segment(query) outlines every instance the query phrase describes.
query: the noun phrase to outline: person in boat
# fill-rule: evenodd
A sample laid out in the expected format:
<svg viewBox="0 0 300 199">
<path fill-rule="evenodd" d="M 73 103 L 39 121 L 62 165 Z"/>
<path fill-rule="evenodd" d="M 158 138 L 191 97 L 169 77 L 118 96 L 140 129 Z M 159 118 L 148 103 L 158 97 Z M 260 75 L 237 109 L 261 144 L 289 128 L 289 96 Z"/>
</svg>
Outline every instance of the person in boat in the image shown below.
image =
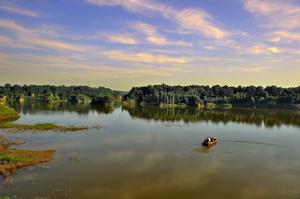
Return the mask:
<svg viewBox="0 0 300 199">
<path fill-rule="evenodd" d="M 207 143 L 215 141 L 217 139 L 214 137 L 208 137 L 205 139 L 205 143 L 206 141 Z"/>
</svg>

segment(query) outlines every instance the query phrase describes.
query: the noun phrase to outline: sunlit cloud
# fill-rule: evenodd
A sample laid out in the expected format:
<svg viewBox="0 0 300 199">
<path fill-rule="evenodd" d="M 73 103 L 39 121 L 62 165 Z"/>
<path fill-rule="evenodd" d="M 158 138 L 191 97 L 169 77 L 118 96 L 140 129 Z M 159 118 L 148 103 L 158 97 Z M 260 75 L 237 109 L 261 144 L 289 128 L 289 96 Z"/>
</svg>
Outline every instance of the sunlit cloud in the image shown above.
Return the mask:
<svg viewBox="0 0 300 199">
<path fill-rule="evenodd" d="M 20 15 L 31 17 L 38 17 L 39 15 L 39 13 L 25 8 L 19 7 L 15 5 L 6 3 L 0 2 L 0 9 L 5 11 L 11 13 L 15 14 Z"/>
<path fill-rule="evenodd" d="M 296 1 L 292 0 L 278 0 L 274 1 L 268 0 L 245 0 L 245 6 L 248 11 L 259 17 L 264 17 L 264 24 L 261 24 L 262 26 L 272 28 L 279 28 L 292 29 L 299 28 L 300 26 L 300 6 L 296 4 Z"/>
<path fill-rule="evenodd" d="M 176 66 L 170 67 L 166 66 L 162 67 L 148 66 L 137 66 L 133 67 L 127 66 L 125 68 L 123 64 L 121 67 L 98 63 L 92 62 L 83 58 L 76 56 L 42 56 L 27 54 L 23 54 L 12 56 L 12 57 L 5 54 L 0 54 L 0 63 L 5 64 L 5 68 L 3 65 L 0 65 L 1 69 L 5 70 L 9 68 L 21 73 L 25 71 L 33 71 L 42 73 L 49 72 L 57 71 L 57 73 L 66 73 L 67 71 L 68 76 L 77 75 L 87 74 L 100 77 L 112 77 L 116 78 L 121 77 L 133 77 L 137 78 L 146 77 L 169 77 L 174 75 L 184 70 L 183 67 Z"/>
<path fill-rule="evenodd" d="M 130 36 L 126 35 L 123 35 L 113 34 L 108 36 L 109 41 L 116 43 L 131 45 L 135 45 L 139 44 L 139 41 L 136 39 Z"/>
<path fill-rule="evenodd" d="M 26 33 L 30 31 L 32 31 L 28 29 L 28 30 L 22 26 L 16 23 L 15 21 L 6 19 L 0 19 L 0 28 L 11 30 L 17 33 Z"/>
<path fill-rule="evenodd" d="M 102 55 L 108 58 L 113 59 L 131 62 L 135 62 L 154 63 L 178 63 L 180 64 L 189 62 L 189 59 L 183 57 L 177 58 L 178 57 L 173 57 L 161 55 L 156 55 L 148 53 L 128 53 L 121 51 L 105 51 L 107 52 L 102 52 Z"/>
<path fill-rule="evenodd" d="M 254 46 L 249 49 L 249 52 L 255 54 L 264 54 L 269 55 L 278 53 L 282 52 L 282 49 L 281 49 L 277 47 L 270 47 L 265 45 L 259 44 Z"/>
<path fill-rule="evenodd" d="M 296 32 L 286 31 L 274 31 L 276 32 L 272 33 L 272 36 L 270 40 L 273 42 L 285 41 L 290 42 L 300 42 L 300 33 Z"/>
<path fill-rule="evenodd" d="M 175 16 L 180 27 L 193 32 L 198 33 L 205 36 L 205 37 L 217 39 L 224 39 L 228 34 L 228 33 L 217 26 L 217 25 L 213 24 L 213 18 L 209 15 L 203 10 L 197 9 L 185 9 L 175 14 Z"/>
<path fill-rule="evenodd" d="M 265 71 L 269 69 L 270 69 L 270 67 L 262 66 L 254 66 L 250 67 L 227 67 L 225 70 L 225 71 L 230 72 L 245 72 L 256 73 Z"/>
<path fill-rule="evenodd" d="M 139 32 L 143 33 L 146 37 L 147 42 L 151 43 L 149 44 L 160 45 L 162 46 L 165 45 L 183 46 L 190 47 L 194 45 L 192 44 L 184 41 L 178 40 L 180 41 L 173 41 L 162 35 L 158 33 L 158 31 L 156 27 L 150 24 L 145 23 L 141 22 L 130 23 L 130 28 L 131 28 L 138 31 Z"/>
<path fill-rule="evenodd" d="M 131 28 L 132 28 L 141 32 L 145 34 L 148 42 L 153 44 L 160 45 L 166 45 L 167 43 L 167 38 L 158 34 L 156 28 L 152 25 L 140 22 L 136 22 L 131 24 Z"/>
<path fill-rule="evenodd" d="M 214 22 L 214 18 L 207 13 L 203 10 L 199 8 L 195 9 L 196 8 L 188 8 L 180 10 L 174 8 L 170 6 L 160 3 L 153 2 L 148 0 L 133 1 L 119 0 L 87 0 L 88 3 L 93 4 L 99 6 L 120 6 L 131 12 L 139 13 L 144 12 L 149 12 L 157 14 L 164 18 L 165 18 L 174 22 L 181 28 L 190 32 L 198 34 L 208 38 L 219 39 L 223 39 L 230 34 L 222 28 Z"/>
<path fill-rule="evenodd" d="M 27 28 L 19 24 L 12 20 L 6 20 L 0 19 L 0 29 L 2 29 L 12 31 L 15 36 L 15 38 L 13 38 L 1 35 L 0 40 L 0 44 L 10 47 L 15 48 L 19 48 L 34 49 L 34 47 L 43 48 L 49 48 L 59 50 L 82 51 L 83 49 L 82 47 L 67 43 L 63 41 L 56 40 L 52 38 L 46 38 L 44 37 L 49 35 L 44 35 L 44 30 L 33 28 Z"/>
<path fill-rule="evenodd" d="M 52 40 L 48 40 L 34 39 L 36 40 L 27 41 L 27 42 L 37 46 L 40 46 L 49 48 L 65 50 L 78 51 L 83 51 L 83 49 L 78 46 L 74 45 L 59 41 Z"/>
</svg>

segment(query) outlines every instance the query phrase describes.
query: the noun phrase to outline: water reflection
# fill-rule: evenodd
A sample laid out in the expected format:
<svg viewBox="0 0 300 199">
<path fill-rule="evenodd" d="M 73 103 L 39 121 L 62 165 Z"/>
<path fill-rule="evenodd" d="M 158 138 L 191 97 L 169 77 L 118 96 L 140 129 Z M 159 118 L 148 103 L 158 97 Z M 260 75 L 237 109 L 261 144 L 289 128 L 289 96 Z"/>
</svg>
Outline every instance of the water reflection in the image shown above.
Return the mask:
<svg viewBox="0 0 300 199">
<path fill-rule="evenodd" d="M 145 199 L 150 198 L 165 199 L 200 198 L 265 199 L 297 198 L 299 194 L 300 155 L 299 144 L 300 136 L 298 128 L 291 128 L 284 125 L 299 126 L 299 112 L 284 110 L 255 110 L 251 109 L 215 110 L 208 111 L 193 109 L 166 109 L 138 107 L 122 109 L 118 108 L 94 107 L 87 105 L 66 104 L 57 106 L 29 105 L 20 106 L 17 108 L 27 114 L 21 116 L 22 122 L 36 123 L 39 118 L 43 121 L 58 121 L 63 124 L 81 124 L 85 125 L 99 123 L 105 127 L 100 132 L 94 129 L 86 133 L 70 134 L 56 134 L 51 132 L 40 134 L 21 133 L 9 134 L 8 136 L 26 141 L 25 147 L 32 150 L 43 148 L 51 148 L 56 149 L 57 153 L 54 160 L 44 165 L 47 169 L 34 166 L 15 173 L 13 181 L 8 185 L 0 185 L 0 194 L 16 195 L 20 198 L 32 198 L 38 196 L 49 198 L 62 198 Z M 212 148 L 201 147 L 202 138 L 210 135 L 219 137 L 220 142 Z M 274 127 L 280 126 L 283 128 L 257 128 L 253 125 Z M 85 114 L 94 111 L 95 114 Z M 64 110 L 68 114 L 61 114 Z M 229 122 L 231 125 L 222 125 Z"/>
<path fill-rule="evenodd" d="M 300 127 L 300 110 L 276 109 L 257 109 L 237 108 L 228 110 L 220 109 L 208 110 L 192 108 L 165 108 L 132 106 L 134 107 L 122 107 L 122 110 L 127 111 L 132 118 L 138 118 L 147 120 L 162 121 L 167 121 L 171 122 L 182 121 L 186 123 L 200 122 L 227 123 L 231 122 L 238 123 L 253 124 L 257 126 L 274 127 L 279 127 L 283 125 L 291 125 Z M 75 112 L 80 115 L 88 115 L 89 113 L 94 111 L 98 113 L 109 114 L 113 113 L 117 106 L 108 106 L 85 104 L 59 103 L 31 103 L 19 104 L 17 103 L 13 105 L 16 110 L 24 115 L 40 112 Z M 167 124 L 166 127 L 174 127 L 173 125 Z M 179 127 L 181 125 L 173 124 Z"/>
<path fill-rule="evenodd" d="M 131 117 L 136 118 L 140 118 L 148 120 L 161 121 L 182 121 L 187 123 L 194 122 L 198 122 L 205 121 L 203 122 L 223 123 L 225 124 L 230 122 L 250 124 L 255 124 L 256 126 L 275 127 L 279 127 L 282 125 L 287 125 L 300 126 L 300 111 L 287 110 L 265 109 L 242 109 L 244 108 L 227 110 L 219 109 L 209 110 L 190 108 L 181 108 L 163 109 L 152 107 L 132 107 L 123 109 L 127 110 Z"/>
<path fill-rule="evenodd" d="M 85 115 L 89 114 L 90 111 L 95 111 L 99 113 L 109 114 L 113 112 L 115 107 L 111 106 L 96 105 L 90 104 L 86 104 L 66 103 L 26 103 L 24 104 L 16 103 L 11 105 L 20 113 L 25 114 L 23 115 L 30 114 L 40 112 L 75 112 L 81 115 Z"/>
</svg>

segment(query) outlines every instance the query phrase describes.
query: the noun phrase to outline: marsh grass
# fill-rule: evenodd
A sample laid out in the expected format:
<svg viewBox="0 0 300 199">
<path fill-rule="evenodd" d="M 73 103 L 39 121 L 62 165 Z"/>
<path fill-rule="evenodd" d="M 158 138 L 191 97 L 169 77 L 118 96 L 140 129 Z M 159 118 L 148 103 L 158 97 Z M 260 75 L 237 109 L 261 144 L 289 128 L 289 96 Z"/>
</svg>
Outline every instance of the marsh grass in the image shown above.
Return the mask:
<svg viewBox="0 0 300 199">
<path fill-rule="evenodd" d="M 0 162 L 1 164 L 6 162 L 10 163 L 23 162 L 28 162 L 33 161 L 36 159 L 33 157 L 23 156 L 21 153 L 21 155 L 17 153 L 18 154 L 16 154 L 11 151 L 0 151 Z"/>
<path fill-rule="evenodd" d="M 71 132 L 88 130 L 94 128 L 98 129 L 103 127 L 99 125 L 91 127 L 83 126 L 65 126 L 57 125 L 52 123 L 48 123 L 32 124 L 34 125 L 29 124 L 25 124 L 7 123 L 0 123 L 0 129 L 10 129 L 13 131 L 24 131 L 28 130 L 35 131 L 48 131 L 50 130 L 62 132 Z"/>
<path fill-rule="evenodd" d="M 40 163 L 47 162 L 51 160 L 52 160 L 55 150 L 38 151 L 25 150 L 15 149 L 3 149 L 1 150 L 0 151 L 0 174 L 6 176 L 10 175 L 12 173 L 16 170 L 24 167 L 34 165 Z"/>
<path fill-rule="evenodd" d="M 0 196 L 0 199 L 21 199 L 21 198 L 14 196 Z M 32 199 L 47 199 L 47 197 L 41 196 L 33 196 Z"/>
</svg>

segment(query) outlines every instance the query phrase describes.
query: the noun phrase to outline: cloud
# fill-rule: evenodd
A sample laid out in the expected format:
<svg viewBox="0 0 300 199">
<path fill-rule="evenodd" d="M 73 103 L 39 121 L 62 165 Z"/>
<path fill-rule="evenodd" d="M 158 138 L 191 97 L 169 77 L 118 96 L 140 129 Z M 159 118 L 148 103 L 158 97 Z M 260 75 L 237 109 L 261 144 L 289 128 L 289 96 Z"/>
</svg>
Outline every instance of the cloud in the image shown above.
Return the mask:
<svg viewBox="0 0 300 199">
<path fill-rule="evenodd" d="M 300 42 L 300 33 L 296 32 L 284 31 L 276 31 L 272 33 L 272 37 L 271 37 L 270 41 L 275 42 L 279 42 L 285 40 L 288 42 Z"/>
<path fill-rule="evenodd" d="M 80 47 L 75 45 L 70 44 L 60 41 L 51 40 L 39 39 L 33 39 L 35 40 L 26 41 L 27 43 L 38 46 L 43 47 L 57 49 L 63 50 L 78 51 L 82 51 L 84 50 Z"/>
<path fill-rule="evenodd" d="M 167 38 L 158 34 L 155 26 L 145 23 L 140 22 L 136 22 L 131 24 L 130 27 L 141 32 L 146 35 L 147 39 L 148 42 L 153 44 L 160 45 L 166 45 L 168 43 Z"/>
<path fill-rule="evenodd" d="M 190 8 L 179 10 L 161 3 L 158 3 L 147 0 L 133 0 L 129 1 L 125 0 L 87 0 L 88 3 L 96 5 L 101 7 L 104 6 L 120 6 L 127 10 L 131 12 L 140 13 L 146 12 L 159 15 L 164 18 L 175 22 L 181 28 L 190 32 L 194 33 L 199 34 L 207 38 L 219 39 L 223 39 L 229 35 L 229 33 L 218 26 L 215 22 L 213 17 L 203 10 L 199 8 L 195 9 L 194 8 Z M 153 41 L 164 42 L 163 40 L 156 40 L 159 38 L 152 38 Z"/>
<path fill-rule="evenodd" d="M 300 26 L 300 6 L 296 4 L 295 0 L 260 0 L 245 0 L 245 6 L 246 10 L 258 17 L 265 17 L 264 25 L 263 26 L 271 28 L 279 28 L 292 29 L 299 28 Z"/>
<path fill-rule="evenodd" d="M 0 19 L 0 29 L 3 29 L 8 30 L 13 32 L 14 34 L 9 37 L 1 35 L 0 40 L 0 44 L 14 48 L 24 48 L 29 49 L 40 48 L 38 49 L 45 48 L 50 48 L 56 50 L 80 51 L 83 51 L 83 47 L 77 45 L 71 44 L 51 38 L 48 38 L 49 35 L 46 33 L 45 35 L 45 30 L 36 28 L 27 28 L 19 24 L 12 20 L 10 20 Z"/>
<path fill-rule="evenodd" d="M 140 32 L 146 35 L 146 39 L 150 44 L 159 45 L 166 45 L 183 46 L 190 47 L 194 45 L 192 44 L 184 41 L 178 40 L 180 41 L 173 41 L 164 36 L 160 35 L 158 32 L 156 27 L 150 24 L 141 22 L 130 23 L 130 28 L 131 28 Z"/>
<path fill-rule="evenodd" d="M 225 70 L 225 71 L 230 72 L 248 72 L 255 73 L 264 71 L 270 68 L 271 67 L 259 66 L 253 66 L 251 67 L 227 67 Z"/>
<path fill-rule="evenodd" d="M 249 52 L 253 54 L 262 54 L 269 55 L 279 53 L 283 51 L 282 49 L 276 47 L 272 47 L 266 46 L 262 44 L 257 44 L 259 45 L 255 45 L 248 50 L 248 52 Z"/>
<path fill-rule="evenodd" d="M 14 70 L 19 73 L 26 71 L 32 71 L 44 74 L 49 72 L 59 74 L 67 73 L 69 77 L 75 74 L 78 75 L 89 74 L 89 76 L 107 78 L 107 77 L 112 78 L 125 77 L 169 77 L 174 75 L 184 70 L 182 67 L 167 67 L 143 66 L 137 66 L 133 67 L 127 66 L 122 65 L 122 67 L 108 65 L 95 62 L 86 59 L 77 55 L 73 56 L 39 55 L 25 54 L 21 54 L 10 56 L 0 53 L 0 63 L 4 63 L 0 67 L 0 68 Z"/>
<path fill-rule="evenodd" d="M 117 43 L 131 45 L 135 45 L 139 44 L 138 40 L 130 36 L 126 35 L 123 35 L 113 34 L 108 36 L 109 41 L 114 42 L 112 43 Z"/>
<path fill-rule="evenodd" d="M 208 38 L 221 39 L 223 39 L 229 34 L 214 24 L 213 23 L 213 18 L 209 15 L 203 10 L 197 9 L 184 9 L 176 14 L 175 16 L 180 27 L 187 30 L 192 31 L 196 33 L 201 33 L 199 34 L 203 35 Z"/>
<path fill-rule="evenodd" d="M 25 16 L 32 17 L 38 17 L 39 15 L 40 14 L 36 12 L 25 8 L 17 7 L 16 5 L 4 3 L 0 3 L 0 9 L 11 13 Z"/>
<path fill-rule="evenodd" d="M 30 32 L 33 30 L 28 30 L 24 28 L 22 28 L 24 27 L 20 25 L 15 22 L 16 21 L 4 19 L 0 19 L 0 28 L 7 29 L 11 30 L 17 33 L 25 33 L 30 31 Z"/>
<path fill-rule="evenodd" d="M 157 64 L 166 63 L 176 63 L 181 64 L 189 62 L 189 59 L 182 57 L 179 58 L 166 56 L 162 55 L 156 55 L 148 53 L 126 53 L 122 51 L 105 51 L 107 52 L 102 52 L 102 55 L 111 59 L 121 60 L 124 61 L 134 62 L 153 63 L 159 63 Z"/>
</svg>

